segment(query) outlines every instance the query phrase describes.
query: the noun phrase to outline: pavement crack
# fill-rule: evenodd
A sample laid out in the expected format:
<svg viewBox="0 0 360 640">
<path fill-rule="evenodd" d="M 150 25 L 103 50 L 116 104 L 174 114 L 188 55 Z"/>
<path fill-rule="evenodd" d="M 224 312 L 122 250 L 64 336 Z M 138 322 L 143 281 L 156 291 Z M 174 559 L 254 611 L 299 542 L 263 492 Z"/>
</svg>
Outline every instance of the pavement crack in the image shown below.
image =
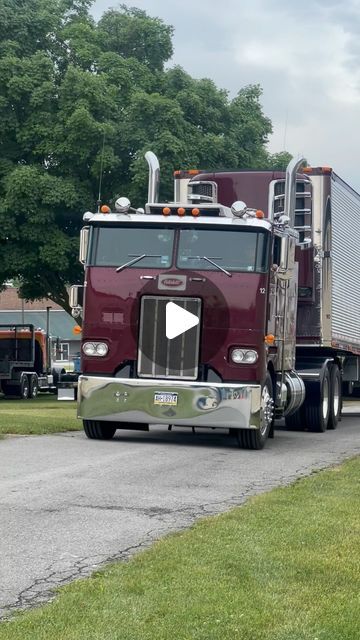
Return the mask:
<svg viewBox="0 0 360 640">
<path fill-rule="evenodd" d="M 0 609 L 0 622 L 8 620 L 16 610 L 25 610 L 53 600 L 56 596 L 56 589 L 78 579 L 90 576 L 95 571 L 104 568 L 109 564 L 116 561 L 127 560 L 138 551 L 146 548 L 152 544 L 159 536 L 157 528 L 146 532 L 145 537 L 137 543 L 124 548 L 111 555 L 101 554 L 79 558 L 75 561 L 69 569 L 54 569 L 55 565 L 60 564 L 63 559 L 59 559 L 53 562 L 46 570 L 46 575 L 36 579 L 27 587 L 20 592 L 16 600 L 7 605 L 2 609 Z"/>
</svg>

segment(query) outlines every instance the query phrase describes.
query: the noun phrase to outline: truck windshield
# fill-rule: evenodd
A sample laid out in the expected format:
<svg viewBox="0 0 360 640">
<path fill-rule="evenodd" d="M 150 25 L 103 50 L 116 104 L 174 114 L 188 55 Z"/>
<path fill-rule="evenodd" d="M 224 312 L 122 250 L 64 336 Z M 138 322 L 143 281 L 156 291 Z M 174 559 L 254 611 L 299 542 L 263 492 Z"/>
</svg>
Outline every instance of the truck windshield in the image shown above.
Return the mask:
<svg viewBox="0 0 360 640">
<path fill-rule="evenodd" d="M 218 266 L 229 271 L 254 272 L 265 272 L 267 267 L 267 238 L 265 233 L 257 230 L 228 229 L 205 229 L 193 228 L 180 231 L 177 261 L 178 268 L 184 269 L 217 270 Z"/>
<path fill-rule="evenodd" d="M 118 267 L 132 261 L 126 268 L 139 267 L 139 261 L 134 259 L 134 256 L 143 256 L 140 264 L 141 268 L 166 268 L 171 267 L 174 242 L 174 229 L 148 227 L 144 228 L 136 226 L 132 228 L 126 227 L 103 227 L 95 228 L 92 241 L 92 247 L 90 255 L 90 264 L 100 266 L 111 266 Z"/>
</svg>

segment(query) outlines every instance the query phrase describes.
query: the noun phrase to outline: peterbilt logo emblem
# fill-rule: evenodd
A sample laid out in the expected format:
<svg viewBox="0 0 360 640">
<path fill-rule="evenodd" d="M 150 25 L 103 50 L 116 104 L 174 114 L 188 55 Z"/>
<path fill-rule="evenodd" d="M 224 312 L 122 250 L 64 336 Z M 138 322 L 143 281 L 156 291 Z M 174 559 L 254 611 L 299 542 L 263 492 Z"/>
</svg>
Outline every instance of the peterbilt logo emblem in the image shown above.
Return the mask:
<svg viewBox="0 0 360 640">
<path fill-rule="evenodd" d="M 175 275 L 168 274 L 164 275 L 160 275 L 158 279 L 158 290 L 173 290 L 175 289 L 179 291 L 184 291 L 186 288 L 186 276 L 179 275 L 179 276 Z"/>
<path fill-rule="evenodd" d="M 178 287 L 182 284 L 181 280 L 174 278 L 168 278 L 164 280 L 163 280 L 162 284 L 166 286 L 174 287 Z"/>
</svg>

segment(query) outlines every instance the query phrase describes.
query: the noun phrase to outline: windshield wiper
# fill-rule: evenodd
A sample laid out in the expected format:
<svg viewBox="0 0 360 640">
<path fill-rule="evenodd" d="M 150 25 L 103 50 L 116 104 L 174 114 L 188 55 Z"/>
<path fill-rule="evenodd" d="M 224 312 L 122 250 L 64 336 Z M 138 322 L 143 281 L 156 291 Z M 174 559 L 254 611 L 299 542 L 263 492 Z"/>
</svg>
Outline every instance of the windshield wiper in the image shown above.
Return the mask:
<svg viewBox="0 0 360 640">
<path fill-rule="evenodd" d="M 136 256 L 131 260 L 127 262 L 116 268 L 116 272 L 119 272 L 127 267 L 128 267 L 138 262 L 144 258 L 161 258 L 161 255 L 147 254 L 141 254 L 143 255 L 138 255 Z M 130 258 L 132 254 L 129 254 Z"/>
<path fill-rule="evenodd" d="M 204 260 L 208 262 L 230 277 L 232 277 L 232 274 L 224 268 L 222 267 L 214 261 L 214 258 L 210 258 L 206 256 L 188 256 L 188 259 L 197 260 Z M 223 259 L 220 257 L 215 257 L 215 259 L 219 260 Z"/>
</svg>

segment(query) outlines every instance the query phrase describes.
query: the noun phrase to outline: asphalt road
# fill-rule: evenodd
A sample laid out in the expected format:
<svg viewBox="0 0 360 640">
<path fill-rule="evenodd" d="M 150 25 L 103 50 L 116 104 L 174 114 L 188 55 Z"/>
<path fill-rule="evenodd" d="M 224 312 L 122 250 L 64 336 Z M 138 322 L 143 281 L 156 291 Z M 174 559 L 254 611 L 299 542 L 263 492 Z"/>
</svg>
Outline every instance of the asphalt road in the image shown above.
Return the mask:
<svg viewBox="0 0 360 640">
<path fill-rule="evenodd" d="M 178 429 L 171 433 L 156 428 L 149 433 L 122 432 L 111 442 L 88 441 L 81 432 L 37 437 L 13 437 L 0 441 L 0 612 L 5 615 L 17 608 L 27 607 L 52 598 L 52 587 L 91 573 L 98 566 L 110 560 L 127 557 L 167 533 L 188 526 L 199 517 L 220 512 L 242 503 L 247 497 L 287 483 L 314 470 L 334 464 L 360 452 L 360 416 L 346 416 L 336 431 L 319 434 L 279 431 L 262 452 L 240 451 L 232 439 L 213 431 L 194 434 Z"/>
</svg>

